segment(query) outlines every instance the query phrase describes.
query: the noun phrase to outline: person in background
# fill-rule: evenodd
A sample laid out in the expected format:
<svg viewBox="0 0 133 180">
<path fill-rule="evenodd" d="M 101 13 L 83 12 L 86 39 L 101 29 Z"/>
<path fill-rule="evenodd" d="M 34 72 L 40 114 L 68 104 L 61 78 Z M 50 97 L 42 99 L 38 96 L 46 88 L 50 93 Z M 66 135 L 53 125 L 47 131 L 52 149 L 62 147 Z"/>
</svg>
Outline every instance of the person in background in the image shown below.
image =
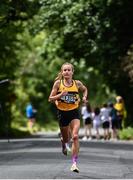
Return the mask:
<svg viewBox="0 0 133 180">
<path fill-rule="evenodd" d="M 93 114 L 92 112 L 93 123 L 93 127 L 96 131 L 96 139 L 99 140 L 100 138 L 100 136 L 99 129 L 101 125 L 101 121 L 100 108 L 99 107 L 95 107 L 94 110 Z"/>
<path fill-rule="evenodd" d="M 118 121 L 118 127 L 121 131 L 123 127 L 122 126 L 124 118 L 125 107 L 123 98 L 121 96 L 117 96 L 116 98 L 116 102 L 114 106 L 114 107 L 117 111 Z"/>
<path fill-rule="evenodd" d="M 84 141 L 88 139 L 89 140 L 93 139 L 92 138 L 92 134 L 91 130 L 92 126 L 92 121 L 91 108 L 90 104 L 87 102 L 86 104 L 85 102 L 81 108 L 81 113 L 83 121 L 84 129 L 85 130 L 84 133 L 84 137 L 81 139 Z M 89 136 L 88 134 L 89 131 Z"/>
<path fill-rule="evenodd" d="M 64 154 L 67 154 L 67 149 L 70 138 L 70 134 L 71 132 L 72 142 L 72 162 L 71 171 L 75 172 L 79 172 L 79 167 L 78 169 L 77 165 L 79 150 L 79 134 L 78 136 L 80 126 L 79 105 L 80 100 L 79 95 L 79 91 L 81 91 L 83 96 L 82 97 L 82 101 L 85 103 L 87 100 L 88 93 L 87 88 L 83 85 L 81 81 L 73 79 L 74 69 L 73 65 L 70 63 L 66 62 L 61 66 L 61 70 L 56 78 L 52 89 L 49 98 L 49 102 L 54 102 L 57 108 L 57 116 L 59 121 L 59 125 L 61 132 L 62 140 L 61 138 L 62 146 L 62 150 Z"/>
<path fill-rule="evenodd" d="M 104 132 L 104 140 L 109 140 L 110 138 L 110 134 L 109 130 L 110 126 L 110 121 L 109 114 L 110 112 L 107 104 L 105 103 L 104 102 L 103 106 L 100 111 L 101 117 L 102 125 Z"/>
<path fill-rule="evenodd" d="M 119 124 L 118 120 L 117 111 L 114 107 L 114 104 L 112 103 L 109 104 L 110 109 L 109 118 L 110 116 L 111 124 L 112 132 L 111 136 L 111 140 L 117 140 L 118 138 L 118 132 Z"/>
<path fill-rule="evenodd" d="M 28 119 L 28 128 L 31 132 L 33 128 L 33 124 L 34 126 L 36 119 L 36 112 L 37 112 L 35 108 L 34 110 L 32 103 L 29 103 L 26 107 L 26 116 Z"/>
</svg>

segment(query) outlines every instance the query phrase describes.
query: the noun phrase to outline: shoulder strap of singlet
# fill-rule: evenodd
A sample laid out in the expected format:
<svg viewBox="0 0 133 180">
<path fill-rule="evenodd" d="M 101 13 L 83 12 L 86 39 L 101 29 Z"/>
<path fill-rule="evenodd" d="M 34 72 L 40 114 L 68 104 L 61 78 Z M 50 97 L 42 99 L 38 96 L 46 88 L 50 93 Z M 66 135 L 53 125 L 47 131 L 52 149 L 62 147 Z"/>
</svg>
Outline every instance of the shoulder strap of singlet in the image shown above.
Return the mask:
<svg viewBox="0 0 133 180">
<path fill-rule="evenodd" d="M 79 90 L 78 87 L 76 80 L 73 80 L 75 84 L 75 85 L 77 88 L 77 90 Z"/>
</svg>

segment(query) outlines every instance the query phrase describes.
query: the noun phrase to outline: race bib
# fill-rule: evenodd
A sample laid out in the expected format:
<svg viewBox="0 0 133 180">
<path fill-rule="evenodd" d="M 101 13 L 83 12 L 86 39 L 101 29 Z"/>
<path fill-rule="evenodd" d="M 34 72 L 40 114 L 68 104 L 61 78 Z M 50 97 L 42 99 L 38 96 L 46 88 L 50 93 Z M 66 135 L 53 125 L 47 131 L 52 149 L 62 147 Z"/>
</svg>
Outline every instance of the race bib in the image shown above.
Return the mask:
<svg viewBox="0 0 133 180">
<path fill-rule="evenodd" d="M 61 101 L 69 104 L 74 104 L 78 99 L 76 95 L 77 94 L 71 94 L 73 93 L 69 94 L 68 92 L 68 94 L 61 97 Z"/>
</svg>

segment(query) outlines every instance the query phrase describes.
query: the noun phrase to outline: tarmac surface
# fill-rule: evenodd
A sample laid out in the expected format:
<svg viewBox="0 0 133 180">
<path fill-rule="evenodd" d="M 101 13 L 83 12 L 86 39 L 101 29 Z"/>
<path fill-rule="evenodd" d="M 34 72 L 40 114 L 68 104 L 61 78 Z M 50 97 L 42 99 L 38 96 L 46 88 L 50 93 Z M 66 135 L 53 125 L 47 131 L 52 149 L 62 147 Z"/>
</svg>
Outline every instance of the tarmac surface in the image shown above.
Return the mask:
<svg viewBox="0 0 133 180">
<path fill-rule="evenodd" d="M 82 129 L 80 132 L 80 149 L 78 165 L 80 172 L 76 173 L 70 171 L 71 163 L 71 156 L 64 156 L 61 152 L 61 145 L 60 140 L 57 132 L 42 133 L 38 133 L 38 135 L 31 138 L 21 139 L 9 139 L 9 141 L 6 139 L 0 140 L 0 179 L 133 179 L 133 141 L 113 141 L 93 140 L 82 141 L 81 136 L 82 138 Z"/>
</svg>

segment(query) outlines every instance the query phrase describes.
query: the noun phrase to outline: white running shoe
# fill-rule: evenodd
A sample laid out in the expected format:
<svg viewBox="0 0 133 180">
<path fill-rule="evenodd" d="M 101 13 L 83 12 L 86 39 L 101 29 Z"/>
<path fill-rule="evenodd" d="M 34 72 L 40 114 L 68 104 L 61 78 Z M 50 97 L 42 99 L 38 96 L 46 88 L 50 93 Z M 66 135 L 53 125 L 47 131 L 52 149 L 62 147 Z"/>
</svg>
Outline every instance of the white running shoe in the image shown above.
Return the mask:
<svg viewBox="0 0 133 180">
<path fill-rule="evenodd" d="M 71 148 L 70 148 L 68 143 L 65 144 L 65 145 L 67 152 L 67 154 L 71 154 Z"/>
<path fill-rule="evenodd" d="M 76 167 L 76 163 L 74 163 L 73 165 L 72 163 L 71 170 L 71 171 L 79 173 L 79 170 L 77 166 Z"/>
<path fill-rule="evenodd" d="M 92 137 L 89 137 L 88 140 L 92 140 Z"/>
<path fill-rule="evenodd" d="M 88 140 L 87 139 L 87 137 L 85 136 L 81 139 L 84 141 Z"/>
</svg>

